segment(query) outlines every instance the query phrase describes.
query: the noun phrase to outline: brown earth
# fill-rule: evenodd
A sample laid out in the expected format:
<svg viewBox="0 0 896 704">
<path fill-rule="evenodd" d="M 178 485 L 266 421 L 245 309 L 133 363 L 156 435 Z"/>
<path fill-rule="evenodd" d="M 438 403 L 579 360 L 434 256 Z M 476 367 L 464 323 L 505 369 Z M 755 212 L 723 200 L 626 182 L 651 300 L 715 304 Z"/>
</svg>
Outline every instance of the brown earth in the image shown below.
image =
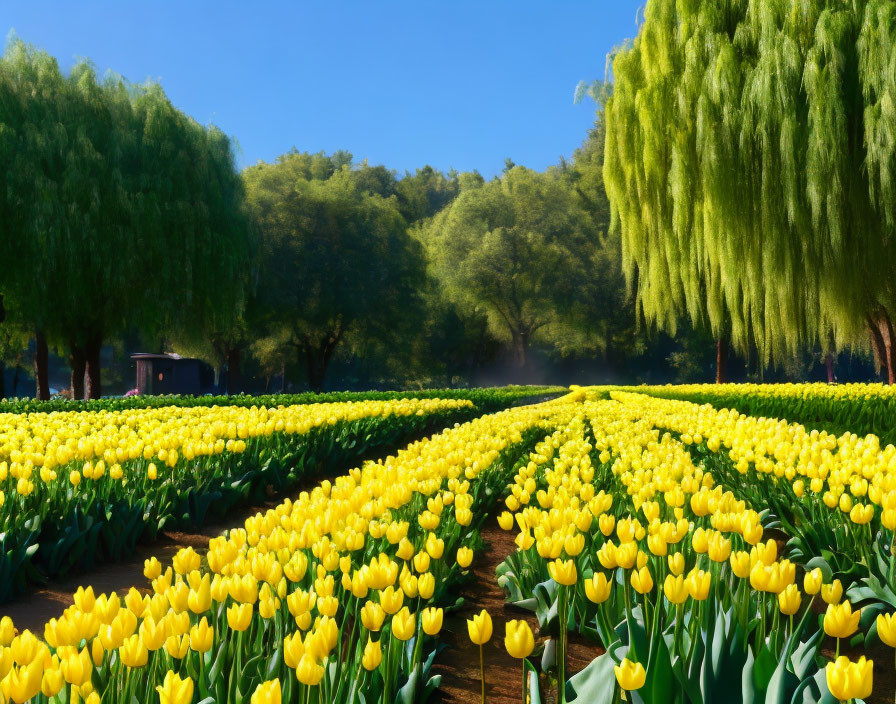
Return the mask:
<svg viewBox="0 0 896 704">
<path fill-rule="evenodd" d="M 18 597 L 15 601 L 0 605 L 0 617 L 9 616 L 20 631 L 27 629 L 42 637 L 45 623 L 52 618 L 58 618 L 65 609 L 73 603 L 73 595 L 80 585 L 91 585 L 97 595 L 114 591 L 122 596 L 133 586 L 146 593 L 150 591 L 149 581 L 143 576 L 144 560 L 154 556 L 164 564 L 169 564 L 176 551 L 186 547 L 193 547 L 201 555 L 207 551 L 209 539 L 222 534 L 226 530 L 242 523 L 247 517 L 276 505 L 273 500 L 263 506 L 247 507 L 234 511 L 232 519 L 226 524 L 213 524 L 187 532 L 168 531 L 162 532 L 156 541 L 138 544 L 137 549 L 133 556 L 122 562 L 102 564 L 85 573 L 54 581 L 25 595 Z"/>
<path fill-rule="evenodd" d="M 487 698 L 489 704 L 520 704 L 522 696 L 522 662 L 513 658 L 504 650 L 503 641 L 506 621 L 516 619 L 526 619 L 537 635 L 537 620 L 531 612 L 512 607 L 505 603 L 504 593 L 497 584 L 495 573 L 497 566 L 516 548 L 512 533 L 501 530 L 490 516 L 481 532 L 486 548 L 478 554 L 472 566 L 472 579 L 463 585 L 460 594 L 465 600 L 461 609 L 446 615 L 440 638 L 448 647 L 437 655 L 432 674 L 442 674 L 442 683 L 432 698 L 434 702 L 457 704 L 470 704 L 481 700 L 481 685 L 479 665 L 479 649 L 469 641 L 466 620 L 485 608 L 493 618 L 493 638 L 483 647 Z M 603 651 L 597 647 L 584 642 L 570 634 L 567 668 L 568 677 L 580 671 Z M 544 703 L 553 702 L 553 693 L 547 682 L 542 681 L 542 691 Z"/>
</svg>

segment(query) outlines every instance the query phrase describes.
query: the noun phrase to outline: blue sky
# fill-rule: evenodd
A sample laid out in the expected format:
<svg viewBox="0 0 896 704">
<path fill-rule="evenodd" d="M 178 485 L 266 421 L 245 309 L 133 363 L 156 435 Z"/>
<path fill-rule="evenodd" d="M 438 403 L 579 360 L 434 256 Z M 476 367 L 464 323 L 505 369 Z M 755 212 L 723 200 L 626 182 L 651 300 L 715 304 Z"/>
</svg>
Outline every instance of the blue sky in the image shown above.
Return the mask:
<svg viewBox="0 0 896 704">
<path fill-rule="evenodd" d="M 465 0 L 265 2 L 193 1 L 120 2 L 3 0 L 0 29 L 50 52 L 66 70 L 76 58 L 89 57 L 103 74 L 109 68 L 136 82 L 158 79 L 174 103 L 202 123 L 214 123 L 238 141 L 240 166 L 274 158 L 294 146 L 302 151 L 347 149 L 357 157 L 404 172 L 428 163 L 441 169 L 478 170 L 489 177 L 502 169 L 505 157 L 539 170 L 572 153 L 593 121 L 593 104 L 572 102 L 578 81 L 604 77 L 607 52 L 636 33 L 636 15 L 644 0 L 541 1 Z"/>
</svg>

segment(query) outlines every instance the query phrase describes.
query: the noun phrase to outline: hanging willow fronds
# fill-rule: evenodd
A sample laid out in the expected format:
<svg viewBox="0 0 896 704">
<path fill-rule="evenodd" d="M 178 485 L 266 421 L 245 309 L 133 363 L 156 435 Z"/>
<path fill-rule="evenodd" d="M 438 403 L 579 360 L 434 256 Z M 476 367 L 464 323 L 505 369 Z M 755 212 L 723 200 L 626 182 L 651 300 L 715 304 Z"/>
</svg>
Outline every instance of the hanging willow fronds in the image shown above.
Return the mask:
<svg viewBox="0 0 896 704">
<path fill-rule="evenodd" d="M 613 57 L 614 91 L 606 106 L 607 142 L 604 174 L 615 225 L 621 230 L 625 271 L 647 321 L 674 332 L 677 321 L 685 316 L 721 335 L 727 334 L 742 352 L 755 346 L 765 363 L 811 345 L 845 347 L 862 342 L 868 317 L 896 314 L 892 269 L 896 259 L 896 3 L 885 0 L 680 0 L 676 2 L 648 0 L 637 38 Z"/>
</svg>

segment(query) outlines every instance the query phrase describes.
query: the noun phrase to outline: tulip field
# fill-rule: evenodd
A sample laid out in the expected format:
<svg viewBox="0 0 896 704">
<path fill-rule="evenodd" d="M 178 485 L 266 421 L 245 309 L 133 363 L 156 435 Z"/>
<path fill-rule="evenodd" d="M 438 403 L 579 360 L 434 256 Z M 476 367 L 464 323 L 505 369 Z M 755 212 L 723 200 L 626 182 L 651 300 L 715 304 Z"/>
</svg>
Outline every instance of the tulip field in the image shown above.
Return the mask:
<svg viewBox="0 0 896 704">
<path fill-rule="evenodd" d="M 185 547 L 167 564 L 153 558 L 144 564 L 146 581 L 120 593 L 97 593 L 86 578 L 69 607 L 37 633 L 18 631 L 11 618 L 0 619 L 0 702 L 218 704 L 425 702 L 440 696 L 435 664 L 452 659 L 441 638 L 484 547 L 483 528 L 509 530 L 516 544 L 493 575 L 515 617 L 497 627 L 487 610 L 466 621 L 465 646 L 479 658 L 479 679 L 470 701 L 487 701 L 490 693 L 489 649 L 495 640 L 518 664 L 515 702 L 592 704 L 663 703 L 891 701 L 896 643 L 896 447 L 883 442 L 892 397 L 884 387 L 775 386 L 738 388 L 728 387 L 574 387 L 553 399 L 496 410 L 468 398 L 431 396 L 297 405 L 165 406 L 67 410 L 31 409 L 0 415 L 5 560 L 3 586 L 10 599 L 38 567 L 46 579 L 52 551 L 32 550 L 25 571 L 12 564 L 36 524 L 55 526 L 31 540 L 40 547 L 89 516 L 105 527 L 59 551 L 72 570 L 91 559 L 125 559 L 133 547 L 125 506 L 145 532 L 164 521 L 200 521 L 207 512 L 225 512 L 262 486 L 272 486 L 289 497 L 210 541 L 204 555 Z M 351 469 L 289 496 L 297 475 L 348 462 Z M 849 426 L 842 408 L 860 408 L 864 397 L 875 410 L 857 416 L 855 433 L 828 429 Z M 570 639 L 592 652 L 586 667 L 569 668 Z M 419 436 L 388 456 L 374 456 L 412 430 Z"/>
</svg>

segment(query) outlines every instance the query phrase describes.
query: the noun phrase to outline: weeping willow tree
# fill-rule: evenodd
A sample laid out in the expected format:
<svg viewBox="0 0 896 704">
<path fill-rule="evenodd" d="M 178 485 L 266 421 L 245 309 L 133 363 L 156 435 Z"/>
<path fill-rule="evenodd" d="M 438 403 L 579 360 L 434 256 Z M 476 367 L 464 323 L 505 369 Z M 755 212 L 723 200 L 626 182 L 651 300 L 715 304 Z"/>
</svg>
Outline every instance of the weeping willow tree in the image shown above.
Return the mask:
<svg viewBox="0 0 896 704">
<path fill-rule="evenodd" d="M 814 345 L 827 352 L 870 343 L 891 384 L 896 372 L 896 340 L 892 322 L 896 309 L 896 292 L 890 270 L 896 254 L 896 3 L 880 0 L 738 0 L 659 2 L 648 0 L 637 39 L 612 57 L 614 90 L 606 105 L 607 142 L 604 175 L 615 227 L 621 231 L 625 272 L 646 321 L 674 333 L 677 322 L 686 317 L 744 353 L 755 349 L 764 365 Z"/>
<path fill-rule="evenodd" d="M 47 397 L 46 365 L 48 344 L 69 352 L 73 396 L 101 396 L 100 351 L 104 341 L 134 328 L 151 334 L 233 318 L 241 310 L 251 241 L 243 208 L 242 183 L 235 169 L 230 141 L 216 129 L 202 127 L 173 107 L 157 84 L 134 86 L 114 75 L 100 81 L 90 63 L 80 61 L 66 76 L 50 56 L 13 39 L 0 59 L 0 280 L 0 291 L 37 339 L 35 363 L 39 397 Z"/>
</svg>

